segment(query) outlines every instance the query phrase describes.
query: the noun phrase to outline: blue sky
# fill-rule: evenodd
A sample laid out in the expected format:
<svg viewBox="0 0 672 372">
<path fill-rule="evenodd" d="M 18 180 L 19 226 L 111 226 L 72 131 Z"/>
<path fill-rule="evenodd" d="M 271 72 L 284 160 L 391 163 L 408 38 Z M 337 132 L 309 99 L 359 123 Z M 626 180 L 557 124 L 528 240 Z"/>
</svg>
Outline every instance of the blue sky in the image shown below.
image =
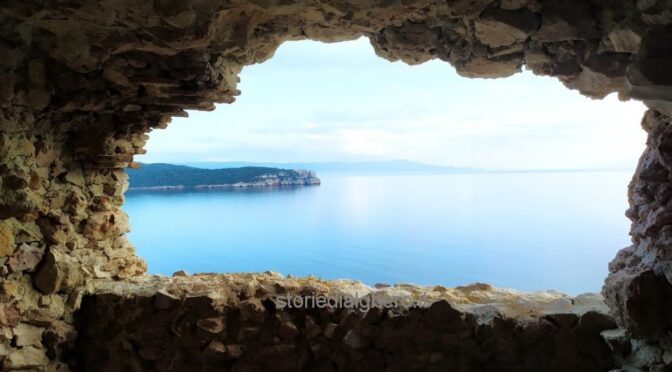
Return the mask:
<svg viewBox="0 0 672 372">
<path fill-rule="evenodd" d="M 273 58 L 261 64 L 246 67 L 241 74 L 240 95 L 233 105 L 219 105 L 214 112 L 190 112 L 190 118 L 175 118 L 167 129 L 151 132 L 146 154 L 135 159 L 144 162 L 247 161 L 258 162 L 306 162 L 383 160 L 402 159 L 442 165 L 494 169 L 633 169 L 644 147 L 645 135 L 639 124 L 645 108 L 640 102 L 619 102 L 614 94 L 601 101 L 591 100 L 565 88 L 559 81 L 525 72 L 503 79 L 469 79 L 458 76 L 449 64 L 437 60 L 414 66 L 385 60 L 376 56 L 366 38 L 353 41 L 331 44 L 308 41 L 288 42 L 280 47 Z"/>
</svg>

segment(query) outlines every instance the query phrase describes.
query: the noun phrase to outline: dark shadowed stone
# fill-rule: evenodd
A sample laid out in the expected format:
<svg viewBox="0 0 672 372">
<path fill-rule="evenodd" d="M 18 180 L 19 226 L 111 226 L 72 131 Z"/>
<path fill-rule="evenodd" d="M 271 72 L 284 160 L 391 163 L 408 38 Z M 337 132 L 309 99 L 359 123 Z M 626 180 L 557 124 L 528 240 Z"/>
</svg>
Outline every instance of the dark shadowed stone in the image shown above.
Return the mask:
<svg viewBox="0 0 672 372">
<path fill-rule="evenodd" d="M 621 325 L 626 327 L 635 337 L 647 339 L 658 339 L 665 336 L 672 326 L 672 287 L 665 277 L 657 275 L 651 270 L 640 272 L 629 273 L 621 269 L 610 274 L 603 289 L 604 297 L 612 304 L 612 311 Z"/>
<path fill-rule="evenodd" d="M 446 0 L 446 3 L 453 12 L 458 15 L 477 15 L 484 9 L 494 1 L 492 0 Z"/>
<path fill-rule="evenodd" d="M 434 303 L 427 309 L 424 318 L 432 327 L 441 330 L 459 330 L 468 327 L 463 318 L 463 314 L 454 308 L 445 300 L 441 300 Z"/>
<path fill-rule="evenodd" d="M 154 300 L 153 302 L 156 309 L 161 310 L 165 310 L 173 308 L 180 304 L 180 299 L 167 292 L 163 290 L 159 290 L 154 296 Z"/>
<path fill-rule="evenodd" d="M 290 320 L 286 320 L 288 321 L 283 321 L 280 326 L 278 332 L 278 336 L 284 339 L 293 339 L 297 337 L 300 333 L 295 323 L 294 323 Z"/>
<path fill-rule="evenodd" d="M 347 346 L 353 349 L 360 349 L 365 348 L 368 344 L 368 340 L 367 342 L 363 336 L 356 330 L 352 329 L 352 330 L 348 331 L 343 339 L 343 343 Z"/>
<path fill-rule="evenodd" d="M 197 327 L 210 333 L 217 334 L 222 332 L 225 328 L 225 324 L 224 320 L 220 317 L 214 317 L 212 318 L 200 319 L 196 322 Z"/>
<path fill-rule="evenodd" d="M 478 20 L 474 21 L 476 36 L 481 42 L 491 47 L 499 47 L 521 42 L 527 39 L 529 35 L 539 27 L 539 20 L 537 15 L 531 12 L 523 10 L 513 11 L 509 11 L 496 8 L 490 8 L 482 13 Z"/>
<path fill-rule="evenodd" d="M 58 292 L 62 290 L 71 290 L 82 282 L 83 275 L 81 270 L 71 257 L 55 248 L 50 248 L 46 254 L 34 276 L 33 281 L 36 288 L 44 294 L 50 294 Z"/>
<path fill-rule="evenodd" d="M 212 298 L 204 295 L 193 295 L 187 296 L 184 300 L 184 304 L 186 308 L 193 312 L 199 318 L 208 318 L 216 316 L 217 312 L 214 307 L 214 302 Z"/>
<path fill-rule="evenodd" d="M 59 284 L 58 281 L 58 269 L 56 265 L 56 260 L 54 256 L 50 251 L 45 256 L 33 280 L 34 285 L 44 294 L 48 294 L 55 293 L 58 289 Z"/>
<path fill-rule="evenodd" d="M 566 329 L 573 328 L 577 323 L 579 318 L 576 314 L 568 313 L 563 314 L 555 314 L 547 315 L 543 318 L 548 320 L 560 328 L 568 328 Z"/>
<path fill-rule="evenodd" d="M 241 317 L 243 321 L 262 322 L 265 318 L 267 314 L 265 309 L 263 305 L 259 299 L 249 299 L 251 300 L 242 301 L 239 306 Z"/>
<path fill-rule="evenodd" d="M 622 357 L 630 353 L 631 349 L 630 344 L 630 340 L 627 334 L 625 329 L 619 328 L 608 330 L 601 332 L 602 337 L 617 357 L 618 356 Z"/>
<path fill-rule="evenodd" d="M 644 100 L 647 105 L 667 115 L 672 115 L 672 73 L 664 67 L 672 63 L 672 26 L 653 28 L 646 33 L 639 53 L 636 58 L 636 62 L 627 69 L 627 88 L 626 93 L 628 97 Z"/>
<path fill-rule="evenodd" d="M 590 2 L 581 0 L 548 0 L 543 2 L 541 27 L 537 33 L 533 36 L 534 39 L 546 42 L 554 42 L 572 40 L 588 40 L 594 38 L 598 35 L 596 25 L 592 15 L 592 11 Z"/>
<path fill-rule="evenodd" d="M 667 26 L 659 26 L 648 30 L 643 39 L 641 48 L 637 57 L 636 67 L 643 77 L 655 85 L 672 85 L 672 72 L 668 67 L 672 61 L 672 25 Z"/>
<path fill-rule="evenodd" d="M 533 0 L 501 0 L 500 5 L 502 9 L 509 10 L 516 10 L 527 6 L 531 3 L 535 1 Z"/>
<path fill-rule="evenodd" d="M 599 333 L 605 330 L 608 330 L 616 328 L 616 323 L 610 317 L 605 314 L 595 311 L 590 311 L 580 316 L 577 329 L 588 333 L 593 334 Z"/>
<path fill-rule="evenodd" d="M 637 8 L 642 11 L 642 16 L 643 20 L 652 25 L 659 25 L 670 24 L 672 21 L 672 1 L 668 0 L 637 0 Z"/>
</svg>

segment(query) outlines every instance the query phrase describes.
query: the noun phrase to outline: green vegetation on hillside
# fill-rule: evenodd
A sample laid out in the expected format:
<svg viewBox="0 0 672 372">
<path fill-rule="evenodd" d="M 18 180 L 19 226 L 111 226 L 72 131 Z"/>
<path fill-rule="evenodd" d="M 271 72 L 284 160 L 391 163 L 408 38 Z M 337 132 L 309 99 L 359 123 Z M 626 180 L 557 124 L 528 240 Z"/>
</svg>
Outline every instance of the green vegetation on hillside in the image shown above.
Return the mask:
<svg viewBox="0 0 672 372">
<path fill-rule="evenodd" d="M 259 181 L 259 177 L 263 175 L 276 175 L 290 178 L 295 177 L 299 178 L 299 173 L 293 170 L 263 167 L 249 167 L 218 169 L 204 169 L 178 165 L 166 164 L 142 164 L 139 169 L 128 169 L 131 188 L 166 187 L 192 187 L 206 185 L 226 185 L 244 182 L 245 183 Z"/>
</svg>

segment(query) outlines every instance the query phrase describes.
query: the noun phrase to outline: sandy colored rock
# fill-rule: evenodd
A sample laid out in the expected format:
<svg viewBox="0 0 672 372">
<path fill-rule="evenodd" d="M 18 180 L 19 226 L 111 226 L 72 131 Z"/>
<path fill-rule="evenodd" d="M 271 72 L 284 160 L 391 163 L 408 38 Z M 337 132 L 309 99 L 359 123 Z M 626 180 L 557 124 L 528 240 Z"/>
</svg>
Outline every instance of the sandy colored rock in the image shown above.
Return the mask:
<svg viewBox="0 0 672 372">
<path fill-rule="evenodd" d="M 13 255 L 14 250 L 14 234 L 10 226 L 4 221 L 0 221 L 0 258 Z"/>
<path fill-rule="evenodd" d="M 18 247 L 12 256 L 7 260 L 7 265 L 12 272 L 16 272 L 25 271 L 30 272 L 34 271 L 44 254 L 44 248 L 32 246 L 24 243 Z"/>
<path fill-rule="evenodd" d="M 30 346 L 11 351 L 2 362 L 2 367 L 8 370 L 36 368 L 47 364 L 49 360 L 42 349 Z"/>
<path fill-rule="evenodd" d="M 50 249 L 45 255 L 38 269 L 35 274 L 33 281 L 34 285 L 44 294 L 51 294 L 63 290 L 68 290 L 73 289 L 83 281 L 83 274 L 77 266 L 75 261 L 66 254 L 57 249 Z"/>
<path fill-rule="evenodd" d="M 5 303 L 0 305 L 0 325 L 7 327 L 11 327 L 15 326 L 20 323 L 20 318 L 19 313 L 15 304 Z"/>
<path fill-rule="evenodd" d="M 0 302 L 8 303 L 12 301 L 17 295 L 19 286 L 15 281 L 7 280 L 0 280 Z"/>
<path fill-rule="evenodd" d="M 37 347 L 41 346 L 42 335 L 44 330 L 43 328 L 38 327 L 24 323 L 20 323 L 19 325 L 12 330 L 15 338 L 16 345 L 20 347 L 24 347 L 33 346 Z"/>
<path fill-rule="evenodd" d="M 74 185 L 78 186 L 83 187 L 85 186 L 85 182 L 83 173 L 81 169 L 77 168 L 67 173 L 65 177 L 66 180 Z"/>
<path fill-rule="evenodd" d="M 128 281 L 96 280 L 91 282 L 93 293 L 123 295 L 132 294 L 153 298 L 154 307 L 160 306 L 163 310 L 172 309 L 180 304 L 184 298 L 188 298 L 192 304 L 198 304 L 206 313 L 211 307 L 226 304 L 234 293 L 249 291 L 263 293 L 265 297 L 273 299 L 293 293 L 307 292 L 334 298 L 342 297 L 357 298 L 367 297 L 376 300 L 378 304 L 389 304 L 396 303 L 403 307 L 418 303 L 428 306 L 435 302 L 446 301 L 454 308 L 465 312 L 480 313 L 482 308 L 494 309 L 508 317 L 535 316 L 558 313 L 568 313 L 581 314 L 592 311 L 607 313 L 608 309 L 599 293 L 585 294 L 573 297 L 557 291 L 528 292 L 511 289 L 493 287 L 485 283 L 477 283 L 453 288 L 404 284 L 399 284 L 378 288 L 353 280 L 323 280 L 312 276 L 299 278 L 271 272 L 267 273 L 232 274 L 201 274 L 177 277 L 151 276 L 136 277 Z M 242 320 L 264 321 L 268 315 L 266 308 L 258 298 L 240 301 L 238 306 Z"/>
<path fill-rule="evenodd" d="M 520 10 L 518 11 L 511 11 L 496 9 L 484 12 L 474 23 L 476 36 L 482 43 L 495 48 L 525 41 L 539 26 L 539 22 L 536 15 L 532 12 Z"/>
</svg>

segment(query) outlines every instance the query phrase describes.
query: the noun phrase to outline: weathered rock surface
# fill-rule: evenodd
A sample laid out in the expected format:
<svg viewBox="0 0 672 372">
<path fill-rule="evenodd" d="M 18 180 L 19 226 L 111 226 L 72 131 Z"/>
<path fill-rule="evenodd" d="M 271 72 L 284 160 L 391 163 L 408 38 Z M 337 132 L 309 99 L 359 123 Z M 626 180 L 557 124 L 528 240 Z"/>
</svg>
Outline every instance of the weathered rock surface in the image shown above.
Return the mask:
<svg viewBox="0 0 672 372">
<path fill-rule="evenodd" d="M 610 368 L 617 363 L 656 371 L 672 363 L 670 285 L 672 273 L 669 256 L 670 152 L 668 129 L 672 108 L 672 5 L 669 0 L 609 1 L 522 0 L 296 1 L 134 0 L 6 1 L 0 3 L 0 298 L 0 364 L 3 370 L 21 369 L 62 370 L 78 331 L 89 332 L 86 341 L 112 331 L 95 327 L 91 314 L 100 314 L 101 324 L 117 324 L 119 338 L 110 347 L 129 359 L 110 360 L 135 370 L 158 363 L 162 341 L 177 355 L 174 367 L 197 359 L 202 365 L 248 361 L 249 355 L 262 355 L 264 364 L 273 359 L 278 368 L 310 360 L 316 369 L 347 368 L 356 364 L 370 370 L 385 366 L 462 366 L 449 349 L 471 357 L 476 350 L 484 356 L 480 362 L 531 369 L 543 360 L 584 370 Z M 122 281 L 144 276 L 146 266 L 125 236 L 130 227 L 122 206 L 128 178 L 123 168 L 137 166 L 132 156 L 143 153 L 150 130 L 166 127 L 173 116 L 187 116 L 187 110 L 213 110 L 215 103 L 232 103 L 240 93 L 236 87 L 242 67 L 269 59 L 282 41 L 306 39 L 331 42 L 367 36 L 379 57 L 414 64 L 437 58 L 450 64 L 463 76 L 492 78 L 513 75 L 525 67 L 537 74 L 556 77 L 567 86 L 595 99 L 617 91 L 622 99 L 642 99 L 651 109 L 643 123 L 651 138 L 630 188 L 633 245 L 617 254 L 603 292 L 616 320 L 628 329 L 622 338 L 609 334 L 610 356 L 603 353 L 603 341 L 574 341 L 577 334 L 595 335 L 607 321 L 583 320 L 589 313 L 547 321 L 522 322 L 516 309 L 497 308 L 507 332 L 496 331 L 499 317 L 492 317 L 482 329 L 473 323 L 496 310 L 451 302 L 431 310 L 412 310 L 403 316 L 373 315 L 382 330 L 410 339 L 408 349 L 393 349 L 402 360 L 390 359 L 372 337 L 364 317 L 338 315 L 270 311 L 282 318 L 282 336 L 305 341 L 267 343 L 262 329 L 275 336 L 275 328 L 259 328 L 259 318 L 270 316 L 266 303 L 251 302 L 211 311 L 209 297 L 184 298 L 183 294 L 100 294 L 87 298 L 86 329 L 73 329 L 74 314 L 93 280 Z M 457 317 L 465 328 L 449 332 L 469 331 L 464 345 L 452 336 L 438 343 L 444 311 Z M 124 318 L 112 319 L 110 310 L 136 308 L 138 318 L 147 320 L 163 338 L 149 337 L 151 331 Z M 578 305 L 560 295 L 551 312 Z M 201 309 L 179 326 L 169 317 Z M 237 317 L 241 310 L 248 315 L 239 323 L 224 322 L 222 315 Z M 42 333 L 40 342 L 26 335 L 25 324 L 38 328 L 32 334 Z M 414 328 L 398 333 L 389 329 L 398 321 Z M 192 323 L 206 338 L 176 337 L 193 331 Z M 91 355 L 98 358 L 105 347 L 92 341 Z M 561 345 L 575 345 L 576 349 L 548 356 Z M 129 340 L 153 340 L 136 351 Z M 476 290 L 473 295 L 489 297 L 493 292 Z M 151 296 L 157 308 L 144 307 Z M 261 299 L 253 291 L 244 297 Z M 500 342 L 505 333 L 515 339 Z M 590 321 L 589 332 L 579 327 Z M 185 281 L 201 281 L 185 275 Z"/>
<path fill-rule="evenodd" d="M 482 284 L 453 288 L 398 285 L 376 289 L 355 281 L 326 281 L 315 278 L 285 278 L 278 274 L 208 274 L 189 277 L 144 277 L 126 281 L 95 281 L 92 296 L 86 296 L 78 316 L 81 332 L 75 352 L 78 367 L 88 370 L 107 368 L 126 370 L 141 366 L 145 369 L 168 371 L 191 370 L 323 370 L 327 371 L 390 370 L 538 371 L 541 365 L 545 371 L 604 371 L 615 367 L 621 354 L 614 352 L 601 332 L 608 331 L 618 333 L 619 329 L 607 314 L 600 296 L 588 294 L 573 298 L 554 291 L 530 293 L 495 288 Z M 376 299 L 382 304 L 387 300 L 408 300 L 409 306 L 361 308 L 307 306 L 303 308 L 281 307 L 278 298 L 291 295 L 306 298 L 349 296 Z"/>
<path fill-rule="evenodd" d="M 670 201 L 672 190 L 670 183 L 670 172 L 672 168 L 672 132 L 670 128 L 671 119 L 649 110 L 642 122 L 642 126 L 649 134 L 646 150 L 640 159 L 638 169 L 629 187 L 629 195 L 630 207 L 626 214 L 633 222 L 631 232 L 633 245 L 620 251 L 609 267 L 611 272 L 607 280 L 603 291 L 612 309 L 622 323 L 637 336 L 649 339 L 665 338 L 672 329 L 672 267 L 669 246 L 672 223 Z"/>
</svg>

